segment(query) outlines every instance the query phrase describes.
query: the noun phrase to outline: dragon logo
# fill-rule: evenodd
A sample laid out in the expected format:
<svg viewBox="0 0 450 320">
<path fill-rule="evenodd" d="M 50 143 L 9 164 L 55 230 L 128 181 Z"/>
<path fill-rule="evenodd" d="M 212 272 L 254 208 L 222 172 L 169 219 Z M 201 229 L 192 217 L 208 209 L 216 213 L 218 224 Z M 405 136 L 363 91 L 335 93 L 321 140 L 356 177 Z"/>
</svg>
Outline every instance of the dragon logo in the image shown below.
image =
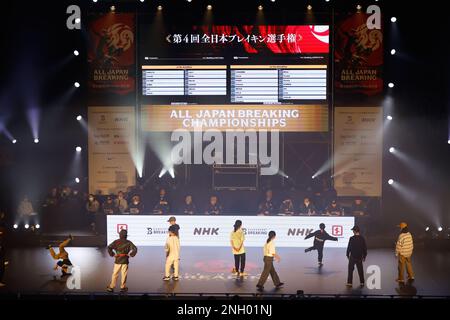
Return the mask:
<svg viewBox="0 0 450 320">
<path fill-rule="evenodd" d="M 106 68 L 115 66 L 118 62 L 118 58 L 126 51 L 130 48 L 134 41 L 134 34 L 130 27 L 123 23 L 117 23 L 112 25 L 106 29 L 102 29 L 100 33 L 95 33 L 99 38 L 96 49 L 95 59 L 98 64 L 99 65 Z"/>
</svg>

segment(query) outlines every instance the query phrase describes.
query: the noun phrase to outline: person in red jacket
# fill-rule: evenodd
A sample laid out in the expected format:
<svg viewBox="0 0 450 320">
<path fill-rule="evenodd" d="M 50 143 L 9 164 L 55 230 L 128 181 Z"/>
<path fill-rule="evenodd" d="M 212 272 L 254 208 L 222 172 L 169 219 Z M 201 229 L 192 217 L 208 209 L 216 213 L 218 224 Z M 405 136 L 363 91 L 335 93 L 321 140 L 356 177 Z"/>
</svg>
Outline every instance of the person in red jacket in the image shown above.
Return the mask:
<svg viewBox="0 0 450 320">
<path fill-rule="evenodd" d="M 119 239 L 115 241 L 108 246 L 108 252 L 111 257 L 115 257 L 115 262 L 111 282 L 107 289 L 108 292 L 113 292 L 118 278 L 121 272 L 121 281 L 120 292 L 127 292 L 128 288 L 126 287 L 126 283 L 128 271 L 129 257 L 134 257 L 137 252 L 137 248 L 131 241 L 127 240 L 127 230 L 121 229 L 119 235 Z"/>
<path fill-rule="evenodd" d="M 305 253 L 313 250 L 317 250 L 318 252 L 318 263 L 319 267 L 323 266 L 322 259 L 323 261 L 323 252 L 324 244 L 326 240 L 338 241 L 338 238 L 329 235 L 325 230 L 325 224 L 321 223 L 319 226 L 320 229 L 312 233 L 309 233 L 305 238 L 305 240 L 309 238 L 314 237 L 314 242 L 312 247 L 305 249 Z"/>
</svg>

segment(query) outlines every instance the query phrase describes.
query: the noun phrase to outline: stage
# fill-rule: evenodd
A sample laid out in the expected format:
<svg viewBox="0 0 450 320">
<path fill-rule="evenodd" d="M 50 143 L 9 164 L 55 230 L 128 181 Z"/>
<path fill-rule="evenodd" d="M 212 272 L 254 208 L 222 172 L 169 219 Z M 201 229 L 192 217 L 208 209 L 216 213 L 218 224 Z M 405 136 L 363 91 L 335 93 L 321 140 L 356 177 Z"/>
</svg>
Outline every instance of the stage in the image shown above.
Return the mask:
<svg viewBox="0 0 450 320">
<path fill-rule="evenodd" d="M 400 286 L 395 282 L 397 268 L 396 259 L 391 249 L 370 249 L 364 266 L 366 272 L 369 265 L 379 265 L 381 272 L 381 289 L 359 288 L 356 270 L 354 276 L 354 288 L 346 289 L 347 261 L 344 248 L 324 248 L 324 267 L 317 268 L 317 252 L 304 253 L 303 248 L 278 248 L 282 261 L 275 266 L 281 279 L 285 284 L 284 288 L 275 291 L 270 278 L 266 284 L 263 294 L 291 295 L 302 289 L 305 295 L 350 295 L 358 297 L 369 296 L 389 296 L 393 295 L 408 296 L 450 296 L 450 277 L 447 272 L 450 268 L 450 256 L 444 251 L 429 252 L 422 249 L 417 249 L 413 256 L 413 265 L 416 279 L 413 284 Z M 218 295 L 252 295 L 257 293 L 255 286 L 262 268 L 262 248 L 247 248 L 247 271 L 249 275 L 244 280 L 237 280 L 230 272 L 233 265 L 233 257 L 229 248 L 185 247 L 181 248 L 180 278 L 178 282 L 171 281 L 167 282 L 162 281 L 165 257 L 163 247 L 144 247 L 139 249 L 137 256 L 131 260 L 128 277 L 129 294 L 148 294 L 189 295 L 193 294 Z M 55 262 L 45 248 L 12 248 L 8 254 L 9 262 L 5 277 L 6 287 L 0 289 L 0 293 L 41 294 L 83 294 L 90 293 L 106 294 L 105 289 L 110 280 L 114 260 L 107 254 L 106 248 L 86 247 L 67 247 L 73 264 L 80 267 L 81 275 L 81 288 L 77 290 L 68 290 L 65 280 L 60 280 L 60 272 L 52 269 Z"/>
</svg>

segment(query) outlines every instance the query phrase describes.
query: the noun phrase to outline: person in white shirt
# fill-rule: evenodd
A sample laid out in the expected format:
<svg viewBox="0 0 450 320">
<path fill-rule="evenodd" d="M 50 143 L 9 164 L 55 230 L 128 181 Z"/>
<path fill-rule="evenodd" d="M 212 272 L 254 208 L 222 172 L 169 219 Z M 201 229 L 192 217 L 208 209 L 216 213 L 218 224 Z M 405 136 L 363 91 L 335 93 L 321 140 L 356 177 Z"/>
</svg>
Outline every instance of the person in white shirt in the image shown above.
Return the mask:
<svg viewBox="0 0 450 320">
<path fill-rule="evenodd" d="M 172 264 L 174 271 L 172 279 L 176 281 L 179 279 L 179 262 L 180 244 L 179 239 L 177 235 L 177 231 L 173 225 L 169 229 L 169 236 L 167 239 L 165 246 L 166 258 L 165 271 L 165 275 L 163 279 L 165 281 L 170 281 L 170 271 Z"/>
<path fill-rule="evenodd" d="M 244 245 L 245 237 L 244 233 L 242 229 L 242 220 L 236 220 L 234 225 L 234 229 L 230 235 L 230 241 L 235 262 L 235 266 L 233 271 L 238 277 L 242 277 L 248 274 L 244 273 L 245 266 L 245 261 L 246 257 Z"/>
<path fill-rule="evenodd" d="M 406 269 L 408 276 L 408 281 L 414 281 L 414 275 L 411 262 L 411 258 L 413 251 L 413 239 L 411 233 L 409 232 L 407 224 L 403 222 L 399 225 L 401 232 L 396 243 L 396 248 L 395 253 L 398 258 L 398 277 L 396 281 L 400 283 L 404 283 L 404 271 L 406 265 Z"/>
<path fill-rule="evenodd" d="M 256 286 L 259 292 L 264 289 L 264 285 L 268 278 L 269 273 L 271 277 L 274 284 L 277 289 L 281 288 L 284 284 L 280 280 L 278 275 L 273 265 L 273 259 L 280 261 L 280 257 L 276 252 L 274 241 L 276 235 L 275 231 L 270 231 L 265 245 L 264 246 L 264 259 L 263 257 L 264 264 L 264 268 L 259 280 Z"/>
</svg>

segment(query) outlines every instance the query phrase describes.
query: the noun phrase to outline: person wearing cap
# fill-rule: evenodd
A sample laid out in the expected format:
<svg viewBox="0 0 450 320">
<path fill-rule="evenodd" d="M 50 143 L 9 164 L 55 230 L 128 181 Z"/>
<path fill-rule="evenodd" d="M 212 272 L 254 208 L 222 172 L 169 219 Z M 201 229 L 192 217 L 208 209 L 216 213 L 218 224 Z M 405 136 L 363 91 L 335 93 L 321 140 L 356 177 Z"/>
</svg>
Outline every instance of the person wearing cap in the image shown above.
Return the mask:
<svg viewBox="0 0 450 320">
<path fill-rule="evenodd" d="M 338 238 L 329 235 L 325 230 L 325 225 L 324 223 L 320 223 L 319 227 L 320 229 L 314 232 L 308 234 L 305 238 L 305 240 L 309 238 L 314 237 L 314 239 L 313 246 L 309 248 L 305 249 L 305 253 L 313 250 L 317 250 L 318 252 L 318 263 L 319 267 L 323 266 L 322 259 L 323 261 L 323 251 L 325 240 L 338 241 Z"/>
<path fill-rule="evenodd" d="M 179 237 L 179 233 L 180 227 L 176 222 L 176 217 L 172 216 L 166 221 L 170 223 L 169 232 L 171 227 L 173 231 L 177 237 Z"/>
<path fill-rule="evenodd" d="M 396 243 L 396 248 L 395 253 L 398 259 L 398 277 L 396 281 L 400 283 L 404 283 L 404 271 L 406 265 L 406 269 L 409 281 L 414 281 L 414 275 L 412 267 L 411 258 L 413 251 L 413 238 L 410 232 L 409 232 L 407 223 L 401 222 L 398 226 L 401 230 L 400 234 Z"/>
<path fill-rule="evenodd" d="M 166 241 L 165 247 L 166 257 L 165 271 L 165 275 L 163 279 L 165 281 L 170 281 L 170 274 L 172 265 L 174 270 L 172 279 L 176 281 L 179 280 L 179 262 L 180 244 L 179 239 L 177 235 L 178 231 L 175 224 L 169 227 L 169 236 Z"/>
<path fill-rule="evenodd" d="M 350 237 L 346 253 L 349 262 L 348 265 L 348 271 L 347 286 L 352 288 L 353 273 L 355 265 L 356 265 L 360 281 L 360 286 L 363 287 L 365 283 L 364 277 L 363 266 L 363 262 L 365 261 L 367 254 L 367 248 L 365 240 L 360 234 L 360 229 L 358 226 L 354 226 L 351 230 L 352 230 L 354 235 Z"/>
<path fill-rule="evenodd" d="M 115 262 L 111 282 L 107 289 L 108 292 L 113 292 L 117 282 L 120 272 L 121 274 L 121 279 L 120 292 L 127 292 L 128 288 L 126 287 L 127 275 L 128 273 L 129 257 L 134 257 L 137 253 L 137 248 L 131 241 L 127 240 L 127 230 L 123 229 L 119 231 L 119 238 L 113 242 L 108 246 L 108 252 L 110 256 L 115 258 Z"/>
<path fill-rule="evenodd" d="M 242 229 L 242 220 L 236 220 L 234 225 L 234 229 L 231 233 L 230 237 L 230 241 L 234 257 L 235 265 L 233 271 L 238 277 L 242 277 L 248 275 L 244 271 L 245 267 L 245 263 L 246 257 L 244 245 L 245 237 L 244 233 Z"/>
</svg>

